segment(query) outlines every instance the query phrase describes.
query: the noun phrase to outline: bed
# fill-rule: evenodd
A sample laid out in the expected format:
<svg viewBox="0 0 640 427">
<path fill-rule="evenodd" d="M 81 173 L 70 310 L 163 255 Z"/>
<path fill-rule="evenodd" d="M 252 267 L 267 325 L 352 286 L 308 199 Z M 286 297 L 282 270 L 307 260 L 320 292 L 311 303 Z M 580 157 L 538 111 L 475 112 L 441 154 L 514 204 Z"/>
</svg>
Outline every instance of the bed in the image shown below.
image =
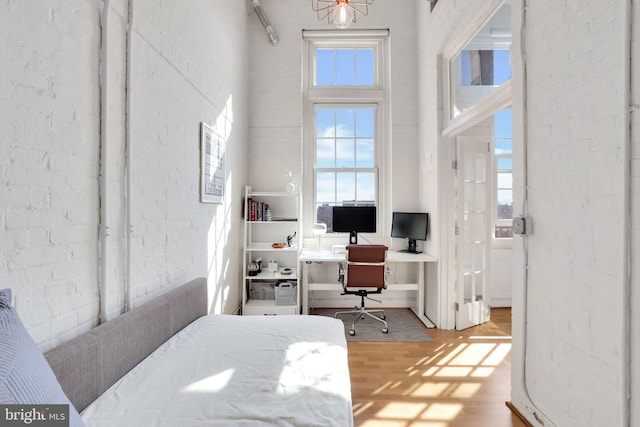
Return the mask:
<svg viewBox="0 0 640 427">
<path fill-rule="evenodd" d="M 346 343 L 342 323 L 335 319 L 318 316 L 254 316 L 206 315 L 206 280 L 197 279 L 96 328 L 46 353 L 45 357 L 51 366 L 62 388 L 81 416 L 87 426 L 268 426 L 299 427 L 353 426 L 351 395 Z"/>
</svg>

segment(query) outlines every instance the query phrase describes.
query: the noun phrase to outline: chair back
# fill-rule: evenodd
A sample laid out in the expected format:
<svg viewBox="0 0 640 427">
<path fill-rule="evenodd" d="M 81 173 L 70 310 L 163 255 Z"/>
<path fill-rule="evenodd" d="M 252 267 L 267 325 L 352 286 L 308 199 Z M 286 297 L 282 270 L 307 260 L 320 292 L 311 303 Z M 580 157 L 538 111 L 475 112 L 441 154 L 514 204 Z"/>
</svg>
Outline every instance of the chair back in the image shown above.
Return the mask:
<svg viewBox="0 0 640 427">
<path fill-rule="evenodd" d="M 381 289 L 386 288 L 385 273 L 386 254 L 388 248 L 384 245 L 348 245 L 346 248 L 347 252 L 346 256 L 347 264 L 347 273 L 344 287 L 373 288 Z"/>
</svg>

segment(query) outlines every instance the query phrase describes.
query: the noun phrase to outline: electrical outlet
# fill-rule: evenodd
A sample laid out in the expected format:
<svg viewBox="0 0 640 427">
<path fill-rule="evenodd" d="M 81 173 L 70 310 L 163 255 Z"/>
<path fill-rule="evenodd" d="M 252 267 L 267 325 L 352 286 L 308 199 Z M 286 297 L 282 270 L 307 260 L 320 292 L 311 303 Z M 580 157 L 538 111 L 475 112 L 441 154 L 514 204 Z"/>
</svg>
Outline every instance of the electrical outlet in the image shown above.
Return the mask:
<svg viewBox="0 0 640 427">
<path fill-rule="evenodd" d="M 527 219 L 524 217 L 515 217 L 513 220 L 513 234 L 526 235 L 528 230 L 527 229 Z"/>
</svg>

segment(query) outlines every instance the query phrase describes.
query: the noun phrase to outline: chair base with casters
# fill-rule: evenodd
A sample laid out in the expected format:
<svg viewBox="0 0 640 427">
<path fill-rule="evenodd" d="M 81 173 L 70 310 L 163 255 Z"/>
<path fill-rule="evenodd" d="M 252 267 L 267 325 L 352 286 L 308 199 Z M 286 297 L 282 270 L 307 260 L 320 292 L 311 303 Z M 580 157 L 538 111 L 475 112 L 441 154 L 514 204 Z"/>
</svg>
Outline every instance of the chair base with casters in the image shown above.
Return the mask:
<svg viewBox="0 0 640 427">
<path fill-rule="evenodd" d="M 339 280 L 342 284 L 343 288 L 341 295 L 353 295 L 362 297 L 360 306 L 355 306 L 353 310 L 336 312 L 334 317 L 345 314 L 350 314 L 356 316 L 348 333 L 352 336 L 356 335 L 355 326 L 359 320 L 369 317 L 383 323 L 382 333 L 388 333 L 388 327 L 384 310 L 365 310 L 365 298 L 375 301 L 382 302 L 369 297 L 369 295 L 382 293 L 382 289 L 386 289 L 386 255 L 387 247 L 383 245 L 355 245 L 346 246 L 346 252 L 347 270 L 339 263 Z M 372 313 L 382 313 L 378 317 Z"/>
<path fill-rule="evenodd" d="M 355 306 L 353 310 L 341 311 L 335 313 L 334 317 L 336 318 L 340 315 L 346 314 L 357 315 L 349 331 L 349 336 L 355 336 L 356 332 L 355 328 L 358 321 L 367 317 L 369 317 L 383 323 L 382 333 L 386 334 L 388 333 L 388 326 L 386 320 L 385 322 L 386 316 L 384 310 L 365 310 L 364 297 L 375 301 L 378 301 L 368 297 L 368 292 L 364 290 L 353 292 L 354 295 L 361 296 L 361 306 Z M 382 313 L 378 316 L 374 315 L 374 313 Z"/>
</svg>

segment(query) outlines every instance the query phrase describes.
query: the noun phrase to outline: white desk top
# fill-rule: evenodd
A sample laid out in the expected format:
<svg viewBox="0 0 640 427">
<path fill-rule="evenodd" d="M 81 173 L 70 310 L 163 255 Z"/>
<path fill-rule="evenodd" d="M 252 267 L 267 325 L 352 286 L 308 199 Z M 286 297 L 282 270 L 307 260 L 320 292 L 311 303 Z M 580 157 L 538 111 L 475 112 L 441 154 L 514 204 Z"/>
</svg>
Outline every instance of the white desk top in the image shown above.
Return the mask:
<svg viewBox="0 0 640 427">
<path fill-rule="evenodd" d="M 298 259 L 302 262 L 309 261 L 318 261 L 337 262 L 345 260 L 345 253 L 341 252 L 335 253 L 330 250 L 324 250 L 303 248 Z M 417 254 L 390 250 L 387 253 L 387 262 L 436 262 L 437 260 L 435 256 L 425 253 L 421 253 Z"/>
</svg>

